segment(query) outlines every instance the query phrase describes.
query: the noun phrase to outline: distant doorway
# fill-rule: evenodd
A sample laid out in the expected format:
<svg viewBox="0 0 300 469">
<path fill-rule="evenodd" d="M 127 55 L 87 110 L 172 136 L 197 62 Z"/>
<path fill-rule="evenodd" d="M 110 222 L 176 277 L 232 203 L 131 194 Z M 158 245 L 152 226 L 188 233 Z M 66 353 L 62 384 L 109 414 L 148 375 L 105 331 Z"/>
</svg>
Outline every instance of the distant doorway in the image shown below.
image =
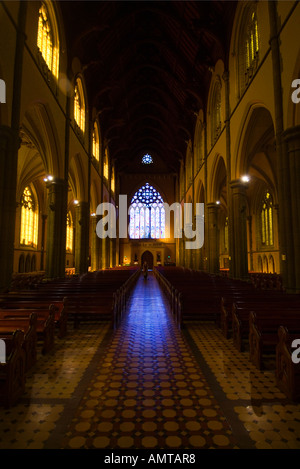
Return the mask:
<svg viewBox="0 0 300 469">
<path fill-rule="evenodd" d="M 150 251 L 146 251 L 142 254 L 141 263 L 143 266 L 144 262 L 147 262 L 148 266 L 148 269 L 153 269 L 153 255 Z"/>
</svg>

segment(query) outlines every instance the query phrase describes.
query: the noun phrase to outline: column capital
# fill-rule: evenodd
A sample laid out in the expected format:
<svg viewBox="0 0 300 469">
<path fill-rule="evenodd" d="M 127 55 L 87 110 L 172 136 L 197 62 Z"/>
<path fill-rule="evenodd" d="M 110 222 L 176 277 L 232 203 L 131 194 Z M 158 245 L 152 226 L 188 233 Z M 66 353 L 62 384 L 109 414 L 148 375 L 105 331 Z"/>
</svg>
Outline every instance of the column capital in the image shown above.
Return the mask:
<svg viewBox="0 0 300 469">
<path fill-rule="evenodd" d="M 235 192 L 245 193 L 249 186 L 249 184 L 244 182 L 239 179 L 235 179 L 237 180 L 232 180 L 229 185 L 232 190 L 235 190 Z"/>
<path fill-rule="evenodd" d="M 216 211 L 220 209 L 220 204 L 218 204 L 215 202 L 211 202 L 206 204 L 206 208 L 211 211 L 216 210 Z"/>
</svg>

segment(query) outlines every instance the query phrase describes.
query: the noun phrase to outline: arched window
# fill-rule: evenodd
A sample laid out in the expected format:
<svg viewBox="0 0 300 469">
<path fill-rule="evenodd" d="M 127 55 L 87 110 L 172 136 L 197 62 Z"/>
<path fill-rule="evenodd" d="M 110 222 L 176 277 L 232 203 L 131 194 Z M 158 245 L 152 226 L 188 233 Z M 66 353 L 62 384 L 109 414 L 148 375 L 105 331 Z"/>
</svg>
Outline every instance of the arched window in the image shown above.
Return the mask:
<svg viewBox="0 0 300 469">
<path fill-rule="evenodd" d="M 215 82 L 212 96 L 211 107 L 211 133 L 212 145 L 215 143 L 219 136 L 221 132 L 222 127 L 221 106 L 221 83 L 219 79 Z"/>
<path fill-rule="evenodd" d="M 243 92 L 250 82 L 259 62 L 259 36 L 257 16 L 255 3 L 252 2 L 249 7 L 245 7 L 243 19 L 241 23 L 240 38 L 239 42 L 240 46 L 239 55 L 239 71 L 240 91 Z"/>
<path fill-rule="evenodd" d="M 38 210 L 37 203 L 31 190 L 28 186 L 24 190 L 21 200 L 21 221 L 20 240 L 20 244 L 28 246 L 36 247 L 38 239 Z"/>
<path fill-rule="evenodd" d="M 131 201 L 130 212 L 130 238 L 141 239 L 146 238 L 159 239 L 165 237 L 165 212 L 163 199 L 157 190 L 147 183 L 136 192 Z"/>
<path fill-rule="evenodd" d="M 204 127 L 202 121 L 197 121 L 195 135 L 195 142 L 194 146 L 195 156 L 195 172 L 196 172 L 200 169 L 203 159 L 203 137 Z"/>
<path fill-rule="evenodd" d="M 115 170 L 113 166 L 112 168 L 111 183 L 111 190 L 114 194 L 115 190 Z"/>
<path fill-rule="evenodd" d="M 97 122 L 94 122 L 93 134 L 92 141 L 92 153 L 96 160 L 99 161 L 100 155 L 100 145 L 99 132 Z"/>
<path fill-rule="evenodd" d="M 262 245 L 267 246 L 273 246 L 273 202 L 271 194 L 267 191 L 264 198 L 262 203 L 261 214 L 261 239 Z"/>
<path fill-rule="evenodd" d="M 105 179 L 108 180 L 109 174 L 109 170 L 108 155 L 108 151 L 106 147 L 105 152 L 105 153 L 103 165 L 103 174 Z"/>
<path fill-rule="evenodd" d="M 227 252 L 228 252 L 229 246 L 229 239 L 228 222 L 228 218 L 227 216 L 225 220 L 224 233 L 224 251 Z"/>
<path fill-rule="evenodd" d="M 251 11 L 251 17 L 249 18 L 246 33 L 245 49 L 246 63 L 246 71 L 251 79 L 253 71 L 257 67 L 259 49 L 258 36 L 258 29 L 257 16 L 255 11 Z"/>
<path fill-rule="evenodd" d="M 48 1 L 49 9 L 44 1 L 39 10 L 38 30 L 37 39 L 37 45 L 40 52 L 43 58 L 46 63 L 48 68 L 56 78 L 58 78 L 59 64 L 59 44 L 56 24 L 54 12 L 49 11 L 50 5 Z"/>
<path fill-rule="evenodd" d="M 71 212 L 68 212 L 67 216 L 66 225 L 66 251 L 70 253 L 73 251 L 73 224 Z"/>
<path fill-rule="evenodd" d="M 74 91 L 74 117 L 75 121 L 80 129 L 84 134 L 85 128 L 85 106 L 83 88 L 81 80 L 78 78 L 76 81 Z"/>
</svg>

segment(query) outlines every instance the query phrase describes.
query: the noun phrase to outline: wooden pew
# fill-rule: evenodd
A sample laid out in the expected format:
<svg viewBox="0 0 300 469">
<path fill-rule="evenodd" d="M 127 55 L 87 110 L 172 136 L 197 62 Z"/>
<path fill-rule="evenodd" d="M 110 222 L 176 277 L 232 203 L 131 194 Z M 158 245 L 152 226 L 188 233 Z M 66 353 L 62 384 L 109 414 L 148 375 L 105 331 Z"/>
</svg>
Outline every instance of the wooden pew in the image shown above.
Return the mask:
<svg viewBox="0 0 300 469">
<path fill-rule="evenodd" d="M 25 391 L 25 384 L 26 380 L 25 375 L 25 353 L 22 346 L 24 339 L 24 333 L 20 330 L 15 330 L 13 334 L 9 336 L 4 335 L 3 337 L 0 336 L 5 342 L 6 346 L 6 363 L 0 363 L 0 404 L 9 407 L 15 404 Z"/>
<path fill-rule="evenodd" d="M 5 321 L 12 321 L 16 324 L 16 328 L 20 328 L 25 327 L 32 313 L 35 313 L 37 318 L 36 321 L 36 329 L 37 339 L 42 342 L 42 353 L 45 354 L 49 352 L 53 349 L 54 345 L 54 333 L 55 327 L 54 318 L 55 314 L 54 305 L 50 305 L 48 310 L 43 310 L 39 309 L 35 311 L 31 310 L 23 309 L 6 309 L 0 310 L 0 327 L 4 327 Z"/>
<path fill-rule="evenodd" d="M 278 341 L 278 330 L 280 326 L 286 327 L 291 330 L 297 330 L 300 326 L 300 316 L 299 311 L 291 311 L 283 310 L 280 312 L 263 312 L 259 311 L 250 313 L 249 324 L 249 360 L 259 369 L 263 369 L 263 357 L 270 354 L 276 355 L 276 348 Z"/>
<path fill-rule="evenodd" d="M 23 340 L 22 347 L 25 353 L 25 371 L 27 371 L 36 363 L 37 359 L 37 315 L 34 313 L 30 313 L 30 316 L 25 318 L 8 318 L 6 319 L 0 318 L 0 333 L 1 337 L 10 337 L 17 329 L 22 331 L 24 335 Z"/>
<path fill-rule="evenodd" d="M 0 310 L 5 309 L 11 309 L 18 310 L 16 309 L 27 310 L 44 310 L 48 314 L 51 301 L 48 299 L 44 299 L 40 298 L 34 299 L 32 298 L 19 296 L 18 298 L 12 297 L 7 296 L 6 300 L 0 300 Z M 54 306 L 54 319 L 55 325 L 58 330 L 58 337 L 61 338 L 65 337 L 67 333 L 68 313 L 68 309 L 67 307 L 68 301 L 65 296 L 62 301 L 56 301 L 52 302 Z"/>
<path fill-rule="evenodd" d="M 11 292 L 5 295 L 1 295 L 0 299 L 6 306 L 8 302 L 17 301 L 33 302 L 37 303 L 46 301 L 52 304 L 65 300 L 67 304 L 67 313 L 74 321 L 75 326 L 78 326 L 81 321 L 88 320 L 110 320 L 113 327 L 117 327 L 125 310 L 128 297 L 130 291 L 138 277 L 139 272 L 139 268 L 119 269 L 89 273 L 80 277 L 61 279 L 38 285 L 37 289 L 33 291 Z M 63 336 L 64 332 L 60 329 L 60 335 Z"/>
<path fill-rule="evenodd" d="M 282 311 L 289 312 L 300 310 L 300 303 L 298 297 L 283 295 L 278 296 L 273 295 L 271 297 L 267 296 L 260 297 L 245 298 L 242 300 L 237 300 L 232 306 L 232 331 L 233 345 L 240 351 L 245 351 L 245 344 L 249 342 L 249 320 L 251 311 L 263 313 L 271 315 L 277 315 L 282 313 Z"/>
<path fill-rule="evenodd" d="M 285 393 L 287 397 L 293 401 L 298 402 L 300 401 L 300 363 L 294 363 L 292 360 L 292 353 L 296 349 L 292 348 L 292 344 L 295 339 L 300 339 L 300 325 L 297 330 L 290 330 L 286 327 L 280 326 L 278 330 L 278 342 L 276 348 L 276 383 L 280 390 Z"/>
</svg>

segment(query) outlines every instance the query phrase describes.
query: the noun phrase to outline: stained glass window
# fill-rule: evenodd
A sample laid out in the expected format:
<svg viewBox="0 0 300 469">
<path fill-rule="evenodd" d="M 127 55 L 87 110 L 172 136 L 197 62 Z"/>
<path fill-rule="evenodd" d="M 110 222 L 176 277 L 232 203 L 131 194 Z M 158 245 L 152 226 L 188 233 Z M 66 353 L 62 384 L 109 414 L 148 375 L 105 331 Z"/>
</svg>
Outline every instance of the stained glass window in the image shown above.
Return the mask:
<svg viewBox="0 0 300 469">
<path fill-rule="evenodd" d="M 252 11 L 251 18 L 249 21 L 247 30 L 246 47 L 246 65 L 247 69 L 254 66 L 254 63 L 258 56 L 259 47 L 258 38 L 258 26 L 256 14 L 257 13 L 253 12 Z"/>
<path fill-rule="evenodd" d="M 147 183 L 136 192 L 131 201 L 130 212 L 129 210 L 130 219 L 129 232 L 130 238 L 141 239 L 148 238 L 157 239 L 165 237 L 165 212 L 163 199 L 157 190 L 148 183 Z"/>
<path fill-rule="evenodd" d="M 20 240 L 20 244 L 35 247 L 37 246 L 38 236 L 38 214 L 37 205 L 34 197 L 32 192 L 28 186 L 24 190 L 21 201 L 21 221 Z"/>
<path fill-rule="evenodd" d="M 228 217 L 226 217 L 224 231 L 224 244 L 225 252 L 228 252 L 229 240 L 228 242 L 229 237 L 228 226 Z"/>
<path fill-rule="evenodd" d="M 82 131 L 83 133 L 85 130 L 85 107 L 83 89 L 82 85 L 81 80 L 77 79 L 75 84 L 74 95 L 74 118 L 77 124 Z"/>
<path fill-rule="evenodd" d="M 269 246 L 273 245 L 273 203 L 271 194 L 267 191 L 263 201 L 261 213 L 261 240 L 263 245 Z"/>
<path fill-rule="evenodd" d="M 111 190 L 114 194 L 115 190 L 115 172 L 114 167 L 112 167 L 111 184 Z"/>
<path fill-rule="evenodd" d="M 106 148 L 105 150 L 105 157 L 104 159 L 103 170 L 104 177 L 107 181 L 109 176 L 109 171 L 108 156 L 108 152 Z"/>
<path fill-rule="evenodd" d="M 73 227 L 72 216 L 70 212 L 67 214 L 66 231 L 66 251 L 68 252 L 72 252 L 73 248 Z"/>
<path fill-rule="evenodd" d="M 38 32 L 37 41 L 37 45 L 49 69 L 53 74 L 58 79 L 58 65 L 59 59 L 58 44 L 55 44 L 53 33 L 53 29 L 51 26 L 48 11 L 46 6 L 43 2 L 39 10 Z"/>
<path fill-rule="evenodd" d="M 95 121 L 93 130 L 92 147 L 92 152 L 97 161 L 99 161 L 100 151 L 99 146 L 100 148 L 99 139 L 99 132 L 97 123 Z"/>
<path fill-rule="evenodd" d="M 151 155 L 147 154 L 145 154 L 142 159 L 142 163 L 145 164 L 152 164 L 153 162 Z"/>
<path fill-rule="evenodd" d="M 212 135 L 212 144 L 214 144 L 221 132 L 222 127 L 221 108 L 221 84 L 219 80 L 218 79 L 215 83 L 212 99 L 212 129 L 211 127 Z"/>
<path fill-rule="evenodd" d="M 249 84 L 257 68 L 259 61 L 259 31 L 255 1 L 250 8 L 245 8 L 244 21 L 242 22 L 241 31 L 239 59 L 239 70 L 240 92 L 243 92 L 244 90 Z"/>
</svg>

